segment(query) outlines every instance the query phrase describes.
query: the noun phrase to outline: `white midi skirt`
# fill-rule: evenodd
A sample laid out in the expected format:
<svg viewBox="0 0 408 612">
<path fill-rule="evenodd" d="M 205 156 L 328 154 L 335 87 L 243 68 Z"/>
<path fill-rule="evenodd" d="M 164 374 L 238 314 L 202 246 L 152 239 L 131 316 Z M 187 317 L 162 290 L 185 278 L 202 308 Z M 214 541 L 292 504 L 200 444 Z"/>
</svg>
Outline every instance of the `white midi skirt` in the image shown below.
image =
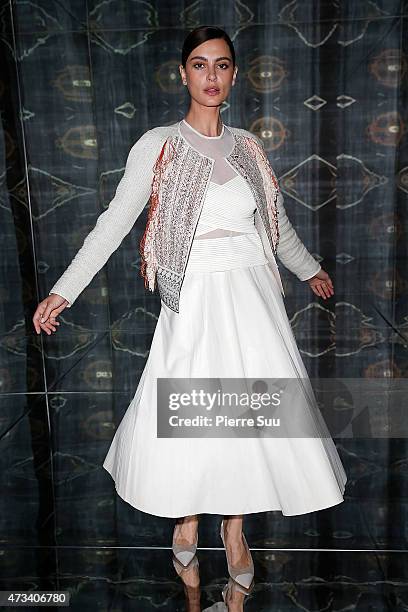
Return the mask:
<svg viewBox="0 0 408 612">
<path fill-rule="evenodd" d="M 265 257 L 258 233 L 237 236 L 194 241 L 181 291 L 179 314 L 162 303 L 149 354 L 133 399 L 116 431 L 103 465 L 113 478 L 118 495 L 135 508 L 155 516 L 176 517 L 205 513 L 224 515 L 244 514 L 277 510 L 284 515 L 299 515 L 330 507 L 342 502 L 347 478 L 332 437 L 215 437 L 157 438 L 156 378 L 242 377 L 291 378 L 308 377 L 291 328 L 277 281 Z M 304 414 L 318 409 L 316 405 L 304 400 Z"/>
</svg>

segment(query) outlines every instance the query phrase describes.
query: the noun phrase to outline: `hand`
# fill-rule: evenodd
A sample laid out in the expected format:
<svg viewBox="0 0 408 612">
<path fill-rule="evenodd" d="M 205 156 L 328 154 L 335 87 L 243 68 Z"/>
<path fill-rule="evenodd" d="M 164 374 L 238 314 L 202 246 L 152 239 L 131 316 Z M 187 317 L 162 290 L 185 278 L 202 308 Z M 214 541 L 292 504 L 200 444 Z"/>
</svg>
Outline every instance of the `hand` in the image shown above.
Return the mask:
<svg viewBox="0 0 408 612">
<path fill-rule="evenodd" d="M 322 268 L 318 273 L 311 278 L 307 280 L 313 292 L 320 297 L 324 299 L 333 295 L 334 293 L 333 283 L 332 282 L 329 275 Z"/>
<path fill-rule="evenodd" d="M 49 335 L 57 330 L 56 326 L 59 326 L 60 323 L 56 321 L 56 317 L 68 306 L 69 302 L 61 296 L 52 293 L 40 303 L 39 303 L 32 320 L 37 334 L 39 334 L 42 329 Z"/>
</svg>

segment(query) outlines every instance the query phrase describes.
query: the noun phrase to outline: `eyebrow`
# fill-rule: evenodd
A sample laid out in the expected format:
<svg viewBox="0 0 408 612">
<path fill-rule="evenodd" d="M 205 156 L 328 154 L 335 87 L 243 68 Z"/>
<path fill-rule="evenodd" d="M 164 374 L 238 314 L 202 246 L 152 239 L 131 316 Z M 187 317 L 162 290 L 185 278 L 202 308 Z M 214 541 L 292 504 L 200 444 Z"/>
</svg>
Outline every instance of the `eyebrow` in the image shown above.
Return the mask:
<svg viewBox="0 0 408 612">
<path fill-rule="evenodd" d="M 232 61 L 232 58 L 225 56 L 221 57 L 219 57 L 215 59 L 215 61 L 226 60 Z M 194 57 L 189 60 L 192 61 L 195 59 L 200 59 L 206 61 L 209 59 L 203 56 L 194 56 Z"/>
</svg>

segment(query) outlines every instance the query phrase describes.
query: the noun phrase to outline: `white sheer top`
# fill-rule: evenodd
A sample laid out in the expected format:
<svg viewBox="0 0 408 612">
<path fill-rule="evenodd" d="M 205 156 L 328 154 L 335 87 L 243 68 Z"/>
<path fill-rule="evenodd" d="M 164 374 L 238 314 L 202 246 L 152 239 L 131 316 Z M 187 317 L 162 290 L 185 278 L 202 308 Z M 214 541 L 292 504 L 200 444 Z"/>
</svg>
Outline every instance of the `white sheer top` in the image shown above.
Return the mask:
<svg viewBox="0 0 408 612">
<path fill-rule="evenodd" d="M 194 238 L 196 240 L 206 238 L 215 238 L 238 235 L 246 233 L 255 233 L 254 214 L 256 207 L 252 192 L 246 180 L 234 170 L 225 158 L 232 152 L 234 144 L 234 136 L 223 123 L 221 134 L 217 136 L 207 136 L 202 134 L 183 119 L 180 124 L 180 130 L 183 136 L 197 152 L 214 160 L 213 170 Z"/>
<path fill-rule="evenodd" d="M 195 272 L 212 272 L 258 265 L 266 265 L 267 261 L 261 239 L 254 224 L 256 205 L 250 186 L 243 176 L 236 172 L 225 158 L 231 153 L 234 145 L 234 135 L 223 125 L 221 135 L 213 137 L 206 136 L 197 131 L 184 120 L 180 122 L 180 130 L 183 136 L 196 151 L 214 160 L 213 170 L 204 200 L 190 252 L 186 273 Z"/>
</svg>

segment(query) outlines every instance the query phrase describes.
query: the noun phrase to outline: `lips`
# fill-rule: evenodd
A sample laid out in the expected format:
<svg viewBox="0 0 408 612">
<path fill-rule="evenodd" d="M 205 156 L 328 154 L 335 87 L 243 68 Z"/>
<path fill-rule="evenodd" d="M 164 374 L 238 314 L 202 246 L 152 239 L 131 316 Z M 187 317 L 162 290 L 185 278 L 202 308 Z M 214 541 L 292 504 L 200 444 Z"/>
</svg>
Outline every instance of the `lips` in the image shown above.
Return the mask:
<svg viewBox="0 0 408 612">
<path fill-rule="evenodd" d="M 219 89 L 215 87 L 211 87 L 204 90 L 205 92 L 206 93 L 210 95 L 215 95 L 219 93 L 220 91 Z"/>
</svg>

